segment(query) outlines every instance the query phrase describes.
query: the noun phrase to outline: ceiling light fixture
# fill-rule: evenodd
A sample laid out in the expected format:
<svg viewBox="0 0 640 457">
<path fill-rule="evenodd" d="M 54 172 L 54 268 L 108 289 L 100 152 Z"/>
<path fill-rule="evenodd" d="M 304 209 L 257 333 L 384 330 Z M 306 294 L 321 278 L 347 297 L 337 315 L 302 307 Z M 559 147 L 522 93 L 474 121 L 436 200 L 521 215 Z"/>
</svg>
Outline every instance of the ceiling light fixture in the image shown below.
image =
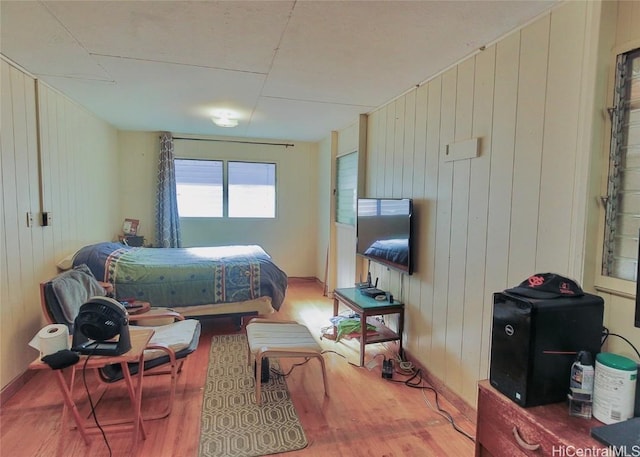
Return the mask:
<svg viewBox="0 0 640 457">
<path fill-rule="evenodd" d="M 217 115 L 219 116 L 212 117 L 212 119 L 213 123 L 220 127 L 230 128 L 235 127 L 238 125 L 238 121 L 239 120 L 230 118 L 228 115 Z"/>
</svg>

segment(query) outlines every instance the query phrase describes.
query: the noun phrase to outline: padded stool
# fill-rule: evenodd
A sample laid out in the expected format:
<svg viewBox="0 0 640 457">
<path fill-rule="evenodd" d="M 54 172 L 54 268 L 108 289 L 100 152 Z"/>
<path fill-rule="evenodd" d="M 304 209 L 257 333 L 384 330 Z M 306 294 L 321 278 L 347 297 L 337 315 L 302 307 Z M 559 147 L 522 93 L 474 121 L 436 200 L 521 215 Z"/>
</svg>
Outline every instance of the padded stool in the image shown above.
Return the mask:
<svg viewBox="0 0 640 457">
<path fill-rule="evenodd" d="M 262 359 L 269 357 L 294 357 L 317 358 L 321 365 L 325 395 L 328 396 L 327 381 L 325 365 L 321 352 L 321 348 L 315 340 L 307 327 L 294 321 L 282 321 L 259 318 L 254 318 L 246 325 L 247 338 L 249 349 L 248 353 L 249 365 L 251 361 L 251 356 L 255 356 L 256 368 L 255 380 L 256 386 L 256 404 L 261 405 Z"/>
</svg>

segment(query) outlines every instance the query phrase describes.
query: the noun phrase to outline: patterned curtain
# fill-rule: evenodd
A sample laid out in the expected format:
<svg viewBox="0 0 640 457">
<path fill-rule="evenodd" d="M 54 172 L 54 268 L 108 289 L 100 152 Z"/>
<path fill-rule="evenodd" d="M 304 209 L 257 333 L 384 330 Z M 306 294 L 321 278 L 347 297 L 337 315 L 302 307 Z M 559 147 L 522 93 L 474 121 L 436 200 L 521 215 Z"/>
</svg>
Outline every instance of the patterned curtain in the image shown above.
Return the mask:
<svg viewBox="0 0 640 457">
<path fill-rule="evenodd" d="M 605 235 L 602 270 L 604 275 L 608 276 L 614 273 L 616 235 L 618 225 L 618 216 L 620 205 L 621 174 L 624 166 L 624 117 L 625 110 L 624 101 L 627 84 L 627 54 L 620 54 L 617 58 L 613 107 L 610 111 L 612 126 L 609 163 L 608 186 L 606 204 Z"/>
<path fill-rule="evenodd" d="M 156 212 L 156 239 L 159 247 L 181 247 L 180 224 L 178 213 L 177 203 L 174 160 L 174 148 L 172 135 L 167 132 L 163 132 L 160 137 L 160 147 Z"/>
</svg>

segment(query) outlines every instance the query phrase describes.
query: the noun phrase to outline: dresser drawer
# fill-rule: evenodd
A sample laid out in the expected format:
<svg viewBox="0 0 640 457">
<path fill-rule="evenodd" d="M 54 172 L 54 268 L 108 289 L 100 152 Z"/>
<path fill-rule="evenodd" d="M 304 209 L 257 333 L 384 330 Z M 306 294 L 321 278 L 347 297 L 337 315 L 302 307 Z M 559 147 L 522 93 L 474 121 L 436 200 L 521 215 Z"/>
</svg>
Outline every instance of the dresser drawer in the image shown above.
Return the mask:
<svg viewBox="0 0 640 457">
<path fill-rule="evenodd" d="M 496 396 L 481 390 L 479 394 L 478 405 L 477 433 L 480 444 L 495 457 L 503 456 L 524 457 L 530 457 L 546 455 L 551 455 L 551 451 L 554 441 L 545 431 L 530 423 L 519 414 L 520 407 L 514 404 L 505 406 Z"/>
<path fill-rule="evenodd" d="M 484 456 L 503 457 L 530 457 L 568 455 L 562 453 L 574 450 L 585 453 L 573 455 L 599 455 L 595 452 L 603 452 L 605 447 L 590 437 L 590 428 L 601 423 L 597 421 L 573 417 L 568 414 L 568 405 L 562 403 L 526 408 L 521 407 L 496 390 L 486 381 L 481 381 L 479 385 L 477 412 L 476 457 Z"/>
</svg>

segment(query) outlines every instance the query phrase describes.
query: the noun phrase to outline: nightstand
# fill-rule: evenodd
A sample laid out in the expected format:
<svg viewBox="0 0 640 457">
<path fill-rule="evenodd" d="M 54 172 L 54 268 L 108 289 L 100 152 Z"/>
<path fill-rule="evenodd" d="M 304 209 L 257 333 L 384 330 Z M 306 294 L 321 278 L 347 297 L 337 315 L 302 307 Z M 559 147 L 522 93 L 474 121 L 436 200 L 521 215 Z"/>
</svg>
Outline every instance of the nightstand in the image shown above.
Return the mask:
<svg viewBox="0 0 640 457">
<path fill-rule="evenodd" d="M 130 235 L 123 235 L 119 236 L 119 241 L 129 246 L 134 247 L 140 247 L 144 246 L 144 237 L 142 236 Z"/>
</svg>

